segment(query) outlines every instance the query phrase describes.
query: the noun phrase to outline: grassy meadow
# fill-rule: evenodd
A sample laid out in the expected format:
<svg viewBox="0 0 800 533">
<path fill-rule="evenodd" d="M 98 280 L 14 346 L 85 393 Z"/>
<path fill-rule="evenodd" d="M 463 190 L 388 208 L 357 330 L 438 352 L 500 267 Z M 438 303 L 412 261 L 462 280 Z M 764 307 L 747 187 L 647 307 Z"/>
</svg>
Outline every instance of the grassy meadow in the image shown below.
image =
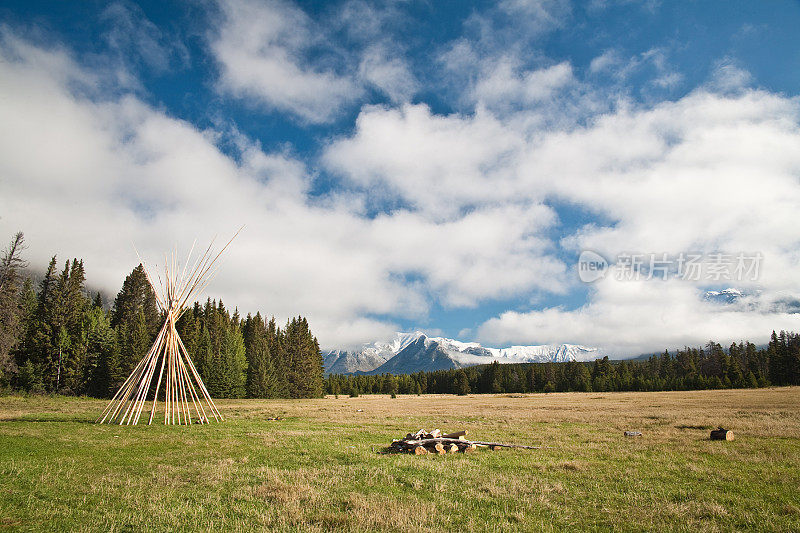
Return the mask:
<svg viewBox="0 0 800 533">
<path fill-rule="evenodd" d="M 0 397 L 0 530 L 101 531 L 209 530 L 214 531 L 548 531 L 581 530 L 660 531 L 800 530 L 800 387 L 752 390 L 640 393 L 563 393 L 522 395 L 359 397 L 310 400 L 243 400 L 218 402 L 227 422 L 208 426 L 166 427 L 162 425 L 127 427 L 92 424 L 106 402 L 68 397 Z M 547 446 L 538 450 L 503 450 L 439 456 L 386 455 L 379 453 L 393 439 L 419 429 L 469 430 L 469 438 Z M 709 431 L 719 424 L 735 431 L 733 442 L 709 441 Z M 624 430 L 641 430 L 643 437 L 625 438 Z"/>
</svg>

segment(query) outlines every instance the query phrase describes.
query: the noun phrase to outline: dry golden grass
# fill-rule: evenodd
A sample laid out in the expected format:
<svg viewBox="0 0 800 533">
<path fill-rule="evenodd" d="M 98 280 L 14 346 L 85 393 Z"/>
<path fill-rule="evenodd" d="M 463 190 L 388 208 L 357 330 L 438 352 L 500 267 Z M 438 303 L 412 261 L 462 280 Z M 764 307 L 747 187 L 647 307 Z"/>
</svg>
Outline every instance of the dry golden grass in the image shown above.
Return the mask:
<svg viewBox="0 0 800 533">
<path fill-rule="evenodd" d="M 543 531 L 586 530 L 659 531 L 800 530 L 800 387 L 753 390 L 644 393 L 581 393 L 512 395 L 328 398 L 316 400 L 247 400 L 218 402 L 228 420 L 223 424 L 191 428 L 98 426 L 91 423 L 104 405 L 102 401 L 70 398 L 0 397 L 0 527 L 11 530 L 118 531 L 142 530 L 289 531 Z M 504 450 L 440 456 L 384 455 L 378 452 L 393 439 L 420 428 L 450 430 L 467 429 L 471 438 L 544 445 L 541 450 Z M 734 442 L 711 442 L 707 436 L 718 424 L 735 431 Z M 624 430 L 642 431 L 643 437 L 623 438 Z"/>
</svg>

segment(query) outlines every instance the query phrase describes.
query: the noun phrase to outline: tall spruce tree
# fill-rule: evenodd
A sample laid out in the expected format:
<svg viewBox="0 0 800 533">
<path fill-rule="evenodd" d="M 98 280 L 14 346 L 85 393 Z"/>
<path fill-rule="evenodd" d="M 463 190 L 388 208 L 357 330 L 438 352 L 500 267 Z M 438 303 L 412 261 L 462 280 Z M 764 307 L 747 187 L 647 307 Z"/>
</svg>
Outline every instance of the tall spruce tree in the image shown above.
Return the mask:
<svg viewBox="0 0 800 533">
<path fill-rule="evenodd" d="M 19 343 L 22 329 L 22 312 L 19 287 L 19 272 L 25 265 L 21 255 L 25 247 L 23 232 L 18 232 L 11 241 L 0 257 L 0 385 L 8 385 L 16 373 L 17 367 L 12 353 Z"/>
<path fill-rule="evenodd" d="M 86 378 L 86 394 L 97 397 L 106 397 L 110 395 L 112 386 L 111 382 L 110 369 L 112 362 L 118 360 L 118 354 L 116 333 L 111 327 L 109 314 L 100 307 L 93 306 L 87 311 L 86 338 L 86 365 L 85 370 Z"/>
<path fill-rule="evenodd" d="M 278 381 L 267 338 L 267 327 L 259 312 L 255 317 L 248 315 L 244 323 L 243 331 L 248 365 L 247 370 L 247 396 L 253 398 L 273 398 L 279 395 Z"/>
<path fill-rule="evenodd" d="M 51 366 L 54 347 L 54 322 L 52 318 L 57 278 L 56 269 L 56 256 L 53 256 L 41 282 L 33 314 L 29 321 L 21 352 L 17 359 L 22 371 L 21 380 L 21 386 L 28 390 L 42 391 L 50 390 L 50 383 L 55 381 L 54 370 Z"/>
<path fill-rule="evenodd" d="M 84 394 L 87 388 L 89 377 L 87 366 L 87 320 L 86 313 L 90 308 L 91 302 L 85 292 L 85 272 L 82 260 L 73 259 L 69 267 L 69 271 L 62 295 L 63 300 L 64 326 L 68 337 L 69 349 L 63 358 L 64 390 L 74 394 Z"/>
<path fill-rule="evenodd" d="M 133 321 L 135 316 L 141 311 L 144 315 L 145 322 L 148 333 L 154 337 L 158 332 L 162 322 L 158 312 L 155 294 L 147 279 L 143 265 L 139 263 L 125 279 L 122 287 L 115 299 L 111 314 L 111 327 L 115 328 L 120 324 Z"/>
<path fill-rule="evenodd" d="M 275 318 L 273 316 L 267 324 L 267 347 L 271 357 L 276 374 L 276 380 L 275 391 L 276 397 L 289 397 L 289 364 L 285 343 L 285 337 L 282 331 L 277 326 Z"/>
<path fill-rule="evenodd" d="M 117 349 L 108 362 L 109 391 L 115 391 L 125 380 L 138 362 L 145 356 L 158 332 L 161 321 L 157 308 L 156 297 L 147 279 L 143 266 L 139 263 L 125 279 L 122 287 L 115 299 L 110 316 L 110 326 L 116 330 Z"/>
<path fill-rule="evenodd" d="M 289 396 L 295 398 L 312 398 L 322 396 L 324 391 L 322 358 L 317 339 L 310 332 L 307 320 L 302 317 L 297 317 L 288 322 L 285 331 L 285 343 L 288 365 L 288 376 Z"/>
</svg>

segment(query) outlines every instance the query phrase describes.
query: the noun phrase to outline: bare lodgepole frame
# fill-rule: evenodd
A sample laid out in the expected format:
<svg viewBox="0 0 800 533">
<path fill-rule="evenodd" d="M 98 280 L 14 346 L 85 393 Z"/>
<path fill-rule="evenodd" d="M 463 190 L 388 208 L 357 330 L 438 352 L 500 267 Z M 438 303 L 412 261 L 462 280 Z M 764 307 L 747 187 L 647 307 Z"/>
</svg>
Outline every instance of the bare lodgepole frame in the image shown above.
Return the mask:
<svg viewBox="0 0 800 533">
<path fill-rule="evenodd" d="M 164 281 L 159 274 L 157 287 L 143 260 L 142 262 L 146 277 L 154 292 L 159 309 L 165 316 L 165 322 L 148 352 L 139 362 L 96 421 L 100 423 L 117 423 L 121 425 L 134 425 L 138 423 L 149 397 L 153 380 L 158 373 L 147 425 L 152 424 L 156 411 L 160 388 L 164 385 L 164 424 L 192 424 L 194 417 L 198 423 L 210 423 L 212 418 L 218 422 L 225 421 L 214 403 L 177 332 L 176 323 L 187 309 L 187 304 L 196 295 L 202 292 L 218 271 L 217 260 L 240 232 L 242 227 L 216 255 L 212 250 L 213 240 L 203 254 L 196 259 L 191 269 L 186 272 L 195 245 L 190 250 L 181 273 L 176 250 L 170 255 L 165 255 Z"/>
</svg>

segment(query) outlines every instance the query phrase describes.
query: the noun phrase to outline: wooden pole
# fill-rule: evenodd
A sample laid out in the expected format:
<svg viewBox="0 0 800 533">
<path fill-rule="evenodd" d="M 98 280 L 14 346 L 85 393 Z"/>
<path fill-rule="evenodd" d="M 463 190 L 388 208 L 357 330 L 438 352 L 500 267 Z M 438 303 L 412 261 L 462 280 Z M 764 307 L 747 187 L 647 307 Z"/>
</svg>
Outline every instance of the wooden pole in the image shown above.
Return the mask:
<svg viewBox="0 0 800 533">
<path fill-rule="evenodd" d="M 132 425 L 138 424 L 150 393 L 151 385 L 157 371 L 158 375 L 147 425 L 152 424 L 162 383 L 164 384 L 164 424 L 192 424 L 192 405 L 200 423 L 210 423 L 204 403 L 213 417 L 218 421 L 224 420 L 193 363 L 176 329 L 176 322 L 187 309 L 186 305 L 194 295 L 205 288 L 219 269 L 218 260 L 243 228 L 243 225 L 222 248 L 218 253 L 213 252 L 213 239 L 203 253 L 197 256 L 190 269 L 191 258 L 196 245 L 194 241 L 183 265 L 179 265 L 177 247 L 164 257 L 163 281 L 160 268 L 155 264 L 155 279 L 137 251 L 147 279 L 155 294 L 158 306 L 166 315 L 164 324 L 147 354 L 139 361 L 134 369 L 115 394 L 96 421 Z"/>
<path fill-rule="evenodd" d="M 155 413 L 158 395 L 164 371 L 165 362 L 165 358 L 162 353 L 161 362 L 161 367 L 159 371 L 159 375 L 154 395 L 152 408 L 148 423 L 148 425 L 151 425 Z M 162 348 L 160 345 L 159 347 L 160 351 Z"/>
</svg>

